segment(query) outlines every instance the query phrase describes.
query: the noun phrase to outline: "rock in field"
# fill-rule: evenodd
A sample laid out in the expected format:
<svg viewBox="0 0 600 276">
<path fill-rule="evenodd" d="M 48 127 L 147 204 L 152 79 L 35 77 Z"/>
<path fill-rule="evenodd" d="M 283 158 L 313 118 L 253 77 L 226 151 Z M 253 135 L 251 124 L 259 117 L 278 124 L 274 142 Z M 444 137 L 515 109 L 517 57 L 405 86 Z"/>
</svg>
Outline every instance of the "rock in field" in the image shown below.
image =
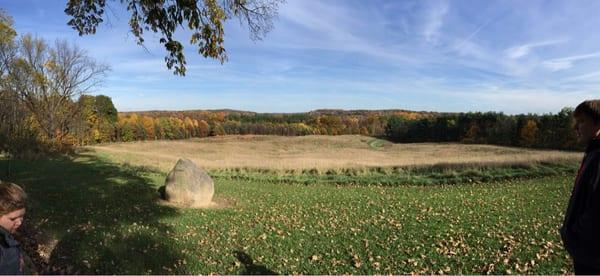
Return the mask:
<svg viewBox="0 0 600 276">
<path fill-rule="evenodd" d="M 188 207 L 205 207 L 211 205 L 214 192 L 214 183 L 210 176 L 202 169 L 198 167 L 189 159 L 179 159 L 175 166 L 168 175 L 165 182 L 163 198 L 169 202 L 182 205 Z"/>
</svg>

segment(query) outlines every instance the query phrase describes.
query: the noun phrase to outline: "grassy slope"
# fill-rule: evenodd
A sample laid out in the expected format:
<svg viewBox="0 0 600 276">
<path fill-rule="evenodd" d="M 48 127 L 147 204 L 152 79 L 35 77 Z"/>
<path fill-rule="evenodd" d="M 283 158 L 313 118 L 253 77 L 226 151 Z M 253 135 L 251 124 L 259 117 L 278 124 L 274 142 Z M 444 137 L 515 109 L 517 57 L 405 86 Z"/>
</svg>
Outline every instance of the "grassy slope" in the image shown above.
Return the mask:
<svg viewBox="0 0 600 276">
<path fill-rule="evenodd" d="M 164 173 L 148 172 L 138 168 L 114 164 L 97 155 L 85 155 L 73 160 L 40 161 L 33 163 L 17 162 L 11 180 L 25 186 L 33 201 L 28 223 L 43 232 L 50 233 L 58 242 L 51 253 L 50 265 L 67 272 L 116 274 L 173 273 L 311 273 L 350 273 L 354 274 L 428 272 L 463 273 L 521 273 L 552 274 L 563 273 L 570 269 L 570 263 L 560 243 L 558 231 L 571 185 L 572 176 L 564 176 L 497 183 L 425 186 L 381 187 L 338 186 L 317 183 L 310 186 L 251 181 L 216 179 L 216 199 L 230 201 L 231 208 L 204 210 L 180 210 L 158 204 L 156 190 L 164 179 Z M 7 161 L 0 161 L 3 168 Z"/>
<path fill-rule="evenodd" d="M 520 179 L 553 176 L 566 176 L 575 174 L 578 166 L 575 162 L 533 162 L 528 164 L 484 166 L 479 167 L 446 165 L 433 167 L 395 167 L 383 168 L 379 167 L 362 169 L 332 169 L 322 172 L 314 170 L 290 171 L 259 170 L 255 169 L 226 169 L 210 171 L 211 176 L 218 179 L 223 179 L 276 183 L 313 185 L 317 183 L 350 186 L 395 186 L 418 185 L 430 185 L 472 183 L 483 183 L 496 181 Z"/>
</svg>

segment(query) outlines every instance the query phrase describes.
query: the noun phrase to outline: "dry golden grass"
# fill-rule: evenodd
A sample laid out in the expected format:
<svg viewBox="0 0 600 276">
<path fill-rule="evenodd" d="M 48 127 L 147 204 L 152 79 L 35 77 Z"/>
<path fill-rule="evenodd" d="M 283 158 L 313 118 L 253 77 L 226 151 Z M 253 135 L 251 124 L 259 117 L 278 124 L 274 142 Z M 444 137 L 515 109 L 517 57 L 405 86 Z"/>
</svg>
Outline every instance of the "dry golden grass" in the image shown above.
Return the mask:
<svg viewBox="0 0 600 276">
<path fill-rule="evenodd" d="M 564 160 L 577 160 L 582 157 L 582 153 L 547 150 L 535 150 L 487 145 L 473 145 L 450 143 L 430 143 L 396 144 L 368 137 L 355 135 L 337 136 L 303 136 L 299 137 L 253 136 L 225 136 L 173 141 L 154 141 L 111 144 L 89 147 L 94 150 L 111 156 L 112 160 L 157 168 L 161 170 L 169 170 L 180 157 L 188 158 L 207 169 L 248 168 L 279 170 L 315 169 L 320 170 L 347 168 L 389 167 L 396 166 L 424 166 L 444 164 L 457 165 L 469 165 L 512 164 Z"/>
</svg>

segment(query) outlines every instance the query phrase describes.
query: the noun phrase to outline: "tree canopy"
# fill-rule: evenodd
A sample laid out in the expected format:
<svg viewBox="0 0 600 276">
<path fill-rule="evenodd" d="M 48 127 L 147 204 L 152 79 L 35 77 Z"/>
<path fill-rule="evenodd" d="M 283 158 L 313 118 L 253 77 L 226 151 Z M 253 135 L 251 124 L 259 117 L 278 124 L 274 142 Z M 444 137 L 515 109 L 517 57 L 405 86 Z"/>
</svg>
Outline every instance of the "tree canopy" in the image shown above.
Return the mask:
<svg viewBox="0 0 600 276">
<path fill-rule="evenodd" d="M 18 37 L 13 27 L 12 18 L 0 9 L 0 121 L 2 125 L 0 129 L 0 151 L 8 152 L 12 155 L 18 155 L 30 149 L 35 150 L 36 143 L 40 142 L 40 151 L 45 149 L 62 151 L 63 145 L 71 144 L 78 117 L 79 107 L 74 99 L 99 87 L 109 69 L 107 65 L 98 62 L 87 55 L 86 51 L 76 46 L 60 40 L 51 45 L 43 39 L 27 34 Z M 116 111 L 112 105 L 102 98 L 103 109 L 116 121 Z"/>
<path fill-rule="evenodd" d="M 207 58 L 213 58 L 218 60 L 222 63 L 226 61 L 227 57 L 224 45 L 224 21 L 233 18 L 237 18 L 249 27 L 250 35 L 253 40 L 262 39 L 267 32 L 271 30 L 273 26 L 272 22 L 277 13 L 278 5 L 285 0 L 160 0 L 156 1 L 140 0 L 121 0 L 121 4 L 125 6 L 130 15 L 129 23 L 130 29 L 139 45 L 144 45 L 144 31 L 151 31 L 160 35 L 160 42 L 166 49 L 165 61 L 168 68 L 173 70 L 174 74 L 183 76 L 186 72 L 186 61 L 182 43 L 175 38 L 175 32 L 179 27 L 193 31 L 188 42 L 198 47 L 198 53 Z M 106 4 L 106 0 L 69 0 L 65 12 L 72 19 L 67 23 L 78 31 L 80 35 L 94 34 L 98 25 L 104 22 Z"/>
</svg>

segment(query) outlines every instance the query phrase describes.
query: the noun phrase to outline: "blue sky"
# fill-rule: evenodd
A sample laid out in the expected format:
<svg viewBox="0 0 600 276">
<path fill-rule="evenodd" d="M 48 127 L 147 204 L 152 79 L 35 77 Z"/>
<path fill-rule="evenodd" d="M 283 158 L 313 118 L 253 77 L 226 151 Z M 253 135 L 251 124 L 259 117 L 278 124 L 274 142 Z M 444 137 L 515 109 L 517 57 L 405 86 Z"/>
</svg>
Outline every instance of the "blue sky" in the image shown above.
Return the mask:
<svg viewBox="0 0 600 276">
<path fill-rule="evenodd" d="M 336 0 L 289 0 L 281 6 L 272 31 L 261 41 L 251 41 L 248 32 L 235 18 L 226 24 L 225 46 L 230 60 L 224 64 L 198 56 L 193 46 L 185 44 L 188 69 L 186 77 L 174 76 L 164 65 L 164 51 L 155 35 L 146 34 L 146 50 L 136 45 L 127 25 L 128 16 L 118 0 L 113 3 L 107 21 L 95 35 L 80 37 L 65 24 L 69 20 L 63 12 L 67 0 L 0 0 L 0 6 L 14 18 L 18 34 L 31 33 L 48 40 L 65 39 L 87 50 L 90 56 L 109 65 L 111 69 L 103 85 L 95 93 L 109 95 L 119 111 L 148 110 L 219 109 L 226 108 L 263 112 L 300 112 L 324 108 L 349 109 L 400 109 L 453 112 L 482 111 L 501 111 L 507 113 L 556 113 L 564 106 L 575 106 L 585 99 L 600 98 L 600 22 L 600 1 L 466 1 L 420 0 L 416 1 Z M 188 41 L 185 32 L 181 32 L 182 41 Z"/>
</svg>

